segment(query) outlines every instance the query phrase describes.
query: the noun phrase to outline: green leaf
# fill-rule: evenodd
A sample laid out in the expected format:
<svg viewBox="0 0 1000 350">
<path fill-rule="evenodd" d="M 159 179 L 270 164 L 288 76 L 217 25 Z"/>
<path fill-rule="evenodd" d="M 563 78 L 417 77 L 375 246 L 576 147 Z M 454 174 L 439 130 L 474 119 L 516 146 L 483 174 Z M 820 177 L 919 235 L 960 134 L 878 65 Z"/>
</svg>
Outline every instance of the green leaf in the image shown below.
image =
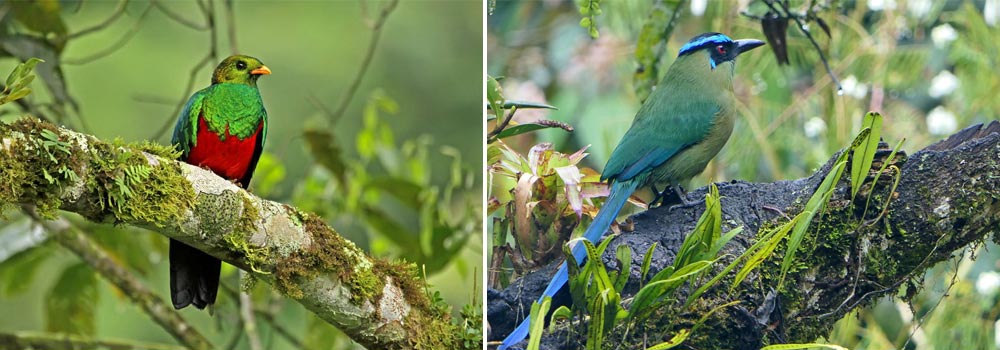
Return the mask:
<svg viewBox="0 0 1000 350">
<path fill-rule="evenodd" d="M 653 346 L 646 349 L 647 350 L 666 350 L 671 349 L 679 345 L 685 341 L 689 336 L 691 332 L 687 329 L 681 329 L 678 333 L 674 335 L 671 339 L 665 342 L 657 344 Z"/>
<path fill-rule="evenodd" d="M 424 188 L 408 180 L 392 177 L 378 177 L 367 183 L 366 189 L 370 188 L 382 191 L 391 195 L 405 205 L 412 209 L 417 210 L 424 206 L 424 201 L 421 200 L 420 196 Z"/>
<path fill-rule="evenodd" d="M 658 242 L 653 242 L 648 249 L 644 257 L 643 262 L 641 266 L 640 273 L 640 288 L 644 283 L 650 267 L 653 254 Z"/>
<path fill-rule="evenodd" d="M 550 331 L 555 325 L 555 321 L 562 320 L 567 320 L 572 318 L 572 311 L 567 306 L 563 305 L 554 310 L 550 319 Z"/>
<path fill-rule="evenodd" d="M 883 119 L 879 113 L 875 112 L 868 112 L 863 119 L 862 127 L 872 130 L 865 136 L 860 145 L 854 148 L 851 166 L 851 180 L 852 200 L 857 194 L 871 167 L 881 136 L 881 130 Z"/>
<path fill-rule="evenodd" d="M 713 184 L 711 184 L 705 201 L 706 209 L 699 219 L 693 232 L 686 237 L 674 261 L 674 267 L 679 268 L 694 260 L 700 260 L 709 259 L 715 256 L 706 256 L 704 253 L 708 252 L 709 248 L 720 234 L 721 230 L 721 203 L 719 196 L 717 187 Z"/>
<path fill-rule="evenodd" d="M 422 252 L 417 233 L 402 226 L 391 215 L 379 208 L 366 204 L 362 204 L 362 212 L 365 216 L 365 222 L 375 230 L 398 246 L 408 248 L 403 251 L 410 260 L 421 260 L 422 256 Z"/>
<path fill-rule="evenodd" d="M 629 267 L 631 266 L 632 258 L 632 250 L 628 245 L 622 244 L 617 247 L 616 252 L 616 257 L 619 262 L 619 266 L 622 266 L 614 281 L 614 290 L 620 293 L 623 289 L 630 275 Z"/>
<path fill-rule="evenodd" d="M 36 278 L 38 269 L 48 258 L 53 256 L 51 244 L 43 243 L 43 244 L 18 252 L 0 263 L 0 288 L 6 296 L 12 296 L 20 294 L 27 290 L 32 284 L 34 278 Z"/>
<path fill-rule="evenodd" d="M 95 273 L 85 263 L 78 263 L 65 269 L 45 298 L 46 330 L 50 332 L 65 333 L 83 335 L 93 335 L 95 331 L 94 317 L 98 300 L 97 281 Z"/>
<path fill-rule="evenodd" d="M 579 24 L 581 27 L 588 28 L 592 25 L 591 18 L 589 17 L 583 17 L 580 22 Z"/>
<path fill-rule="evenodd" d="M 798 217 L 804 215 L 801 220 L 797 220 L 789 238 L 787 249 L 781 267 L 781 276 L 779 279 L 779 285 L 783 284 L 784 278 L 794 259 L 797 250 L 812 220 L 817 213 L 822 211 L 836 187 L 836 184 L 842 174 L 847 161 L 841 161 L 833 167 L 807 203 Z"/>
<path fill-rule="evenodd" d="M 637 292 L 630 307 L 629 320 L 640 319 L 649 313 L 653 311 L 653 305 L 665 295 L 673 291 L 691 277 L 701 272 L 712 265 L 716 260 L 710 261 L 699 261 L 689 264 L 674 272 L 668 277 L 657 281 L 656 278 Z"/>
<path fill-rule="evenodd" d="M 532 304 L 530 314 L 530 323 L 528 347 L 529 350 L 536 350 L 539 348 L 542 334 L 544 327 L 544 318 L 550 308 L 551 302 L 551 298 L 547 296 L 542 299 L 542 303 L 534 302 Z"/>
<path fill-rule="evenodd" d="M 906 139 L 904 138 L 898 142 L 890 153 L 885 159 L 885 160 L 873 179 L 872 183 L 875 184 L 877 183 L 881 175 L 893 161 L 897 153 L 901 148 Z M 873 196 L 868 196 L 862 216 L 862 220 L 863 219 L 868 210 L 870 202 Z M 886 204 L 887 206 L 890 199 L 891 201 L 892 196 L 889 196 L 886 200 Z M 897 175 L 897 184 L 899 179 Z"/>
<path fill-rule="evenodd" d="M 714 244 L 710 249 L 707 255 L 711 257 L 716 256 L 727 243 L 733 238 L 737 235 L 742 232 L 743 228 L 744 227 L 740 226 L 729 231 L 723 236 L 716 240 Z"/>
<path fill-rule="evenodd" d="M 747 275 L 761 264 L 765 259 L 771 255 L 782 240 L 796 223 L 800 220 L 802 214 L 800 214 L 788 222 L 762 235 L 758 241 L 744 252 L 736 262 L 735 260 L 731 266 L 735 266 L 738 261 L 743 259 L 747 259 L 746 263 L 740 271 L 736 275 L 730 289 L 730 293 L 745 279 Z M 748 259 L 743 257 L 749 256 Z"/>
<path fill-rule="evenodd" d="M 496 115 L 500 115 L 505 108 L 503 107 L 504 103 L 504 99 L 502 93 L 502 89 L 498 81 L 494 77 L 487 75 L 486 87 L 487 101 L 489 105 Z"/>
<path fill-rule="evenodd" d="M 347 166 L 343 158 L 343 150 L 337 143 L 332 132 L 324 129 L 318 129 L 308 128 L 303 133 L 307 144 L 312 155 L 320 165 L 329 171 L 340 184 L 342 188 L 346 187 L 346 172 Z"/>
<path fill-rule="evenodd" d="M 603 342 L 605 325 L 612 322 L 608 321 L 604 312 L 600 312 L 604 310 L 608 303 L 608 299 L 603 297 L 604 293 L 602 293 L 597 296 L 591 297 L 589 307 L 592 312 L 588 328 L 586 346 L 586 350 L 603 350 Z"/>
<path fill-rule="evenodd" d="M 32 88 L 23 88 L 22 89 L 15 91 L 9 95 L 3 98 L 3 103 L 7 103 L 15 101 L 24 97 L 32 93 Z"/>
</svg>

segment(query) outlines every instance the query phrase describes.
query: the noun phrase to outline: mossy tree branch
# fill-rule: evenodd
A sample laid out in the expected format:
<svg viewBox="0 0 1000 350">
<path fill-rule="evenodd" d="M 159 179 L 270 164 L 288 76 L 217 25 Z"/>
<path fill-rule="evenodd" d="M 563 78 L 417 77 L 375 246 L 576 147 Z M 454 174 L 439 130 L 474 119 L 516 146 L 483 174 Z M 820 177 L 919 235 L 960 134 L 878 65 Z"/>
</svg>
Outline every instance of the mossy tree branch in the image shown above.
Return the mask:
<svg viewBox="0 0 1000 350">
<path fill-rule="evenodd" d="M 726 289 L 733 281 L 734 272 L 694 303 L 694 312 L 680 312 L 679 305 L 667 306 L 625 339 L 620 339 L 622 327 L 607 340 L 631 348 L 666 341 L 680 329 L 688 327 L 713 308 L 735 300 L 741 303 L 713 315 L 688 341 L 691 348 L 757 349 L 766 343 L 808 343 L 828 334 L 835 322 L 851 311 L 872 303 L 879 297 L 905 291 L 904 298 L 914 298 L 926 269 L 985 239 L 999 240 L 1000 220 L 1000 121 L 984 125 L 973 126 L 907 157 L 900 153 L 874 185 L 871 179 L 888 154 L 884 143 L 859 194 L 852 200 L 848 171 L 839 182 L 825 211 L 814 219 L 783 284 L 779 284 L 780 264 L 784 250 L 782 246 L 730 294 Z M 727 244 L 722 253 L 730 255 L 716 267 L 715 274 L 754 243 L 757 234 L 784 223 L 799 212 L 827 174 L 837 156 L 809 178 L 771 183 L 734 182 L 718 184 L 723 210 L 723 232 L 742 226 L 743 232 Z M 662 206 L 632 217 L 635 231 L 620 235 L 610 245 L 602 258 L 609 269 L 619 269 L 614 256 L 619 244 L 633 248 L 631 275 L 622 297 L 626 301 L 638 291 L 638 272 L 647 249 L 656 242 L 650 276 L 670 265 L 686 234 L 692 231 L 704 207 L 700 205 L 671 209 Z M 527 275 L 501 291 L 489 291 L 488 318 L 493 330 L 490 340 L 501 340 L 524 315 L 546 284 L 556 265 Z M 585 328 L 575 324 L 544 336 L 543 348 L 582 348 Z M 690 198 L 704 198 L 706 188 L 691 192 Z M 677 297 L 682 305 L 687 292 Z"/>
<path fill-rule="evenodd" d="M 446 308 L 428 299 L 425 287 L 412 264 L 381 260 L 370 257 L 323 222 L 321 218 L 287 205 L 259 198 L 206 170 L 172 160 L 175 155 L 171 148 L 147 144 L 137 145 L 103 142 L 92 136 L 77 133 L 29 117 L 10 124 L 0 124 L 0 206 L 33 205 L 41 217 L 53 218 L 58 209 L 77 213 L 91 221 L 124 224 L 148 229 L 195 247 L 248 272 L 252 277 L 265 280 L 364 346 L 373 349 L 426 349 L 459 348 L 459 327 L 451 322 Z"/>
</svg>

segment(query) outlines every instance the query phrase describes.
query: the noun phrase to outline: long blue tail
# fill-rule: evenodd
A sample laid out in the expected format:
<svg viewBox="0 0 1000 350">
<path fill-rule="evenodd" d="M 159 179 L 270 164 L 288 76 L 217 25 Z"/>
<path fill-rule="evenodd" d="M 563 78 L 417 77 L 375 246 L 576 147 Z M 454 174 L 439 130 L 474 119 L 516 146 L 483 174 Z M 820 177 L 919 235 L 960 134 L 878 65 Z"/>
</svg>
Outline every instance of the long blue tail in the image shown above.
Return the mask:
<svg viewBox="0 0 1000 350">
<path fill-rule="evenodd" d="M 609 196 L 605 203 L 598 213 L 594 220 L 584 233 L 583 237 L 592 242 L 597 242 L 610 225 L 633 192 L 638 186 L 639 181 L 633 179 L 630 181 L 616 182 L 612 184 Z M 567 262 L 563 262 L 539 299 L 540 303 L 545 296 L 551 297 L 568 282 Z M 530 319 L 526 318 L 506 337 L 497 350 L 504 350 L 528 337 L 530 325 Z M 571 250 L 577 263 L 582 262 L 586 254 L 586 250 L 582 244 L 575 244 Z"/>
</svg>

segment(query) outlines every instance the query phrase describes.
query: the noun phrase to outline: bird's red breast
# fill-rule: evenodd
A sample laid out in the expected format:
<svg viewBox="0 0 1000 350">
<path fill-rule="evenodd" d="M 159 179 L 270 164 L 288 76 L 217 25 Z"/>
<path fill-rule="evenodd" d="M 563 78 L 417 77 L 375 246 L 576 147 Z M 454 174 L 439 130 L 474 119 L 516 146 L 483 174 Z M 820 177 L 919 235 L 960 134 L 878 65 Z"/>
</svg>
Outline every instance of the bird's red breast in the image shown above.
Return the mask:
<svg viewBox="0 0 1000 350">
<path fill-rule="evenodd" d="M 203 117 L 199 115 L 196 146 L 192 147 L 186 160 L 187 163 L 212 170 L 216 174 L 227 179 L 234 180 L 242 178 L 247 171 L 253 156 L 257 141 L 264 124 L 259 125 L 254 133 L 248 137 L 243 139 L 230 135 L 228 124 L 225 128 L 223 140 L 218 134 L 211 131 Z"/>
</svg>

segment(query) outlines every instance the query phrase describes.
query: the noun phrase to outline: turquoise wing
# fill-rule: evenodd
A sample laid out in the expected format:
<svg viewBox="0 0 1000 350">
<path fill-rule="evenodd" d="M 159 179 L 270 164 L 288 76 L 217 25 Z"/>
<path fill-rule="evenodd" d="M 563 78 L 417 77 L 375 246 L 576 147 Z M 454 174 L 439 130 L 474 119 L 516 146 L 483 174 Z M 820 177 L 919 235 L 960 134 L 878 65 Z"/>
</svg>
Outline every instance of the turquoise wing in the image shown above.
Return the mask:
<svg viewBox="0 0 1000 350">
<path fill-rule="evenodd" d="M 182 160 L 187 157 L 192 147 L 196 144 L 197 138 L 197 132 L 198 118 L 202 110 L 202 105 L 206 95 L 206 90 L 201 90 L 192 95 L 182 110 L 175 126 L 171 142 L 176 148 L 182 152 Z"/>
<path fill-rule="evenodd" d="M 708 135 L 721 109 L 719 104 L 707 98 L 692 98 L 680 97 L 676 91 L 656 91 L 640 109 L 631 126 L 612 153 L 602 173 L 602 180 L 626 181 L 651 171 L 665 162 L 682 150 L 704 140 Z"/>
</svg>

